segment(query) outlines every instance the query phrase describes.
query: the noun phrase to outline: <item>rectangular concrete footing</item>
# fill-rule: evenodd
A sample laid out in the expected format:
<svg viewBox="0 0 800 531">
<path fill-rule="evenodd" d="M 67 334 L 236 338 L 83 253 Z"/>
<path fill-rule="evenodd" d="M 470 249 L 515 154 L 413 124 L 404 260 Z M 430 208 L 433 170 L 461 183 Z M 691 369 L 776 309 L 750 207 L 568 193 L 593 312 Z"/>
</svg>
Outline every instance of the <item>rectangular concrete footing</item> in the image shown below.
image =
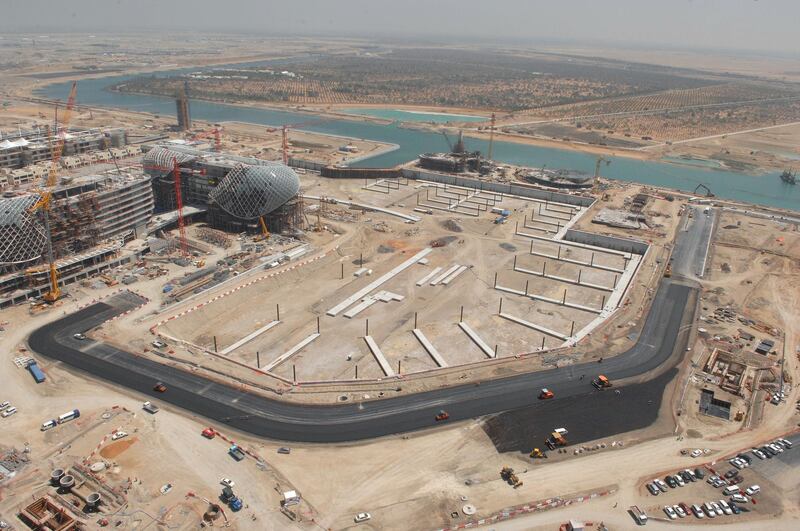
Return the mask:
<svg viewBox="0 0 800 531">
<path fill-rule="evenodd" d="M 531 323 L 520 318 L 504 313 L 498 314 L 503 318 L 521 325 L 535 330 L 547 335 L 554 337 L 563 341 L 567 341 L 568 336 L 564 335 L 542 326 Z"/>
<path fill-rule="evenodd" d="M 428 339 L 420 329 L 414 329 L 412 332 L 417 339 L 423 347 L 428 353 L 434 361 L 439 367 L 447 367 L 448 365 L 438 351 Z"/>
<path fill-rule="evenodd" d="M 282 321 L 275 320 L 270 322 L 266 325 L 250 334 L 246 336 L 240 340 L 232 344 L 223 350 L 218 353 L 221 355 L 226 355 L 243 345 L 249 342 L 268 330 L 277 325 Z"/>
<path fill-rule="evenodd" d="M 321 334 L 315 333 L 307 337 L 275 360 L 264 367 L 264 370 L 268 372 L 286 361 L 299 352 L 309 344 L 318 338 Z"/>
<path fill-rule="evenodd" d="M 459 326 L 476 345 L 490 358 L 495 358 L 495 351 L 489 347 L 471 327 L 467 323 L 462 321 L 463 322 L 459 322 Z"/>
<path fill-rule="evenodd" d="M 371 336 L 365 336 L 364 339 L 367 344 L 369 349 L 373 355 L 379 365 L 386 376 L 394 376 L 395 374 L 387 360 L 377 344 Z"/>
</svg>

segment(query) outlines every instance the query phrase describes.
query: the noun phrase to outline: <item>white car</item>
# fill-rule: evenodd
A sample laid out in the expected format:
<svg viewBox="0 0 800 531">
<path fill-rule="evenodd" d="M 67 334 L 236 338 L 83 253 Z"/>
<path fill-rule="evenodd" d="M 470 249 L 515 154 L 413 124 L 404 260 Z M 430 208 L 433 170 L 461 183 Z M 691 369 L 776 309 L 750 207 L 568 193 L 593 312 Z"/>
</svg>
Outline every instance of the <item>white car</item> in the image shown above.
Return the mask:
<svg viewBox="0 0 800 531">
<path fill-rule="evenodd" d="M 164 342 L 156 340 L 152 342 L 152 346 L 156 348 L 163 348 L 167 346 Z"/>
<path fill-rule="evenodd" d="M 705 502 L 702 507 L 705 513 L 708 517 L 712 519 L 716 517 L 716 512 L 710 504 L 709 502 Z"/>
<path fill-rule="evenodd" d="M 86 336 L 84 334 L 80 333 L 75 333 L 74 335 L 73 333 L 73 338 L 77 340 L 85 340 L 86 338 Z"/>
<path fill-rule="evenodd" d="M 703 452 L 699 449 L 696 449 L 692 451 L 690 455 L 694 458 L 701 456 Z"/>
<path fill-rule="evenodd" d="M 668 505 L 663 507 L 663 509 L 667 516 L 672 520 L 676 519 L 677 518 L 677 514 L 675 510 L 670 506 Z"/>
<path fill-rule="evenodd" d="M 781 445 L 773 443 L 771 444 L 766 445 L 773 450 L 778 453 L 784 453 L 784 449 Z"/>
<path fill-rule="evenodd" d="M 749 465 L 743 459 L 739 458 L 734 458 L 729 461 L 734 467 L 741 470 Z"/>
<path fill-rule="evenodd" d="M 128 436 L 128 433 L 120 430 L 113 433 L 111 439 L 114 441 L 118 440 L 127 436 Z"/>
<path fill-rule="evenodd" d="M 685 486 L 685 482 L 683 478 L 678 474 L 677 474 L 673 476 L 676 481 L 680 487 L 681 487 Z"/>
<path fill-rule="evenodd" d="M 220 484 L 221 484 L 226 487 L 232 488 L 235 486 L 235 482 L 232 480 L 228 478 L 224 478 L 220 480 Z"/>
<path fill-rule="evenodd" d="M 757 448 L 752 448 L 752 453 L 757 457 L 762 460 L 767 459 L 767 458 L 763 451 Z"/>
<path fill-rule="evenodd" d="M 0 404 L 0 411 L 2 411 L 11 406 L 10 402 L 6 401 L 5 401 L 1 403 Z"/>
<path fill-rule="evenodd" d="M 696 504 L 692 504 L 694 505 L 691 505 L 691 509 L 696 518 L 701 519 L 703 519 L 705 515 L 704 514 L 702 508 Z"/>
<path fill-rule="evenodd" d="M 354 519 L 355 523 L 359 523 L 367 521 L 371 519 L 371 517 L 370 513 L 364 512 L 357 514 Z"/>
<path fill-rule="evenodd" d="M 785 439 L 778 439 L 777 443 L 778 442 L 783 445 L 786 449 L 791 449 L 793 445 L 792 442 Z"/>
<path fill-rule="evenodd" d="M 741 504 L 744 503 L 748 503 L 749 499 L 745 496 L 741 494 L 735 494 L 730 497 L 730 501 Z"/>
<path fill-rule="evenodd" d="M 720 500 L 717 502 L 722 509 L 725 514 L 727 515 L 731 515 L 734 513 L 733 512 L 729 504 L 724 500 Z"/>
<path fill-rule="evenodd" d="M 749 496 L 753 497 L 752 496 L 759 493 L 760 491 L 760 486 L 758 485 L 752 485 L 745 490 L 745 493 Z"/>
<path fill-rule="evenodd" d="M 13 406 L 12 406 L 10 407 L 9 407 L 4 411 L 1 414 L 3 418 L 9 417 L 17 412 L 17 408 Z"/>
<path fill-rule="evenodd" d="M 680 518 L 683 518 L 687 516 L 687 514 L 684 510 L 680 505 L 674 505 L 672 508 L 677 514 Z"/>
<path fill-rule="evenodd" d="M 710 502 L 710 505 L 712 509 L 713 509 L 717 516 L 722 516 L 724 513 L 720 505 L 716 502 Z"/>
</svg>

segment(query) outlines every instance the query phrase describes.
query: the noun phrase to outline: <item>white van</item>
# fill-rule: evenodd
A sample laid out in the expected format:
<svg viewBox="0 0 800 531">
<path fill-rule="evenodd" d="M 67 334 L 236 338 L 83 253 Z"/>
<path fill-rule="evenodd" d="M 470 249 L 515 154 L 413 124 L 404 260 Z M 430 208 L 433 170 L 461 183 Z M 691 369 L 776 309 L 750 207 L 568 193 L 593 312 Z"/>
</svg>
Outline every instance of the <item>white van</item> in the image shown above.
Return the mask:
<svg viewBox="0 0 800 531">
<path fill-rule="evenodd" d="M 741 487 L 734 485 L 726 487 L 723 491 L 723 495 L 729 496 L 740 493 L 740 488 Z"/>
<path fill-rule="evenodd" d="M 58 425 L 57 421 L 54 419 L 52 419 L 47 421 L 42 424 L 40 430 L 42 431 L 46 431 L 55 427 Z"/>
</svg>

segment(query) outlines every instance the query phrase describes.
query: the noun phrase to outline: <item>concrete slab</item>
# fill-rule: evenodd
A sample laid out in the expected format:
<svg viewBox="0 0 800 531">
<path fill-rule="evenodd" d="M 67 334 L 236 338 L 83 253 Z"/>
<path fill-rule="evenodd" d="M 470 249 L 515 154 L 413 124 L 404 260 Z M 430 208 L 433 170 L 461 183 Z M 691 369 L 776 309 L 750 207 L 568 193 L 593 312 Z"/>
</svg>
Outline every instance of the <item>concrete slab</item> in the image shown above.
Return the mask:
<svg viewBox="0 0 800 531">
<path fill-rule="evenodd" d="M 442 283 L 443 285 L 447 285 L 451 282 L 457 277 L 469 268 L 466 266 L 460 266 L 457 270 L 443 280 Z"/>
<path fill-rule="evenodd" d="M 412 257 L 377 279 L 371 283 L 326 312 L 327 315 L 335 317 L 339 313 L 359 300 L 384 283 L 393 278 L 406 269 L 431 252 L 433 248 L 427 247 Z"/>
<path fill-rule="evenodd" d="M 441 267 L 437 267 L 431 271 L 422 278 L 416 283 L 417 286 L 421 286 L 428 282 L 428 281 L 440 272 L 441 272 L 443 268 Z"/>
<path fill-rule="evenodd" d="M 459 322 L 459 326 L 476 345 L 490 358 L 495 358 L 495 351 L 487 345 L 473 329 L 464 321 Z"/>
<path fill-rule="evenodd" d="M 426 337 L 423 332 L 419 329 L 414 329 L 412 332 L 417 339 L 423 347 L 428 353 L 434 361 L 439 367 L 447 367 L 448 365 L 438 351 L 433 345 Z"/>
<path fill-rule="evenodd" d="M 267 331 L 280 323 L 282 321 L 274 320 L 250 334 L 232 344 L 218 353 L 222 355 L 226 355 L 230 353 L 238 348 L 254 339 L 263 333 Z"/>
<path fill-rule="evenodd" d="M 446 278 L 455 272 L 460 266 L 458 263 L 450 268 L 440 275 L 434 278 L 430 283 L 431 286 L 435 286 L 442 282 Z"/>
<path fill-rule="evenodd" d="M 386 376 L 394 376 L 395 374 L 387 360 L 377 344 L 371 336 L 365 336 L 364 339 L 373 355 Z"/>
<path fill-rule="evenodd" d="M 499 313 L 500 317 L 537 331 L 564 341 L 568 340 L 568 336 L 554 331 L 545 327 L 535 324 L 514 316 L 504 313 Z"/>
<path fill-rule="evenodd" d="M 304 339 L 299 343 L 273 361 L 266 365 L 263 369 L 268 372 L 283 363 L 296 354 L 320 336 L 318 333 L 314 333 Z"/>
</svg>

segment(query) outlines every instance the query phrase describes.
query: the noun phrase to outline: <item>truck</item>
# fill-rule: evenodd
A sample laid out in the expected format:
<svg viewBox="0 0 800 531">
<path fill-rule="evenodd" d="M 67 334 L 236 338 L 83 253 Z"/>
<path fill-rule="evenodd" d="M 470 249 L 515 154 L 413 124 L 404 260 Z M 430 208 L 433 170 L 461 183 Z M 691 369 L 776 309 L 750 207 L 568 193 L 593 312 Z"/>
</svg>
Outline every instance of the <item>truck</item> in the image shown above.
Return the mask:
<svg viewBox="0 0 800 531">
<path fill-rule="evenodd" d="M 146 411 L 152 414 L 156 414 L 159 410 L 159 407 L 149 401 L 147 401 L 143 403 L 142 408 Z"/>
<path fill-rule="evenodd" d="M 242 461 L 246 456 L 245 454 L 237 444 L 233 444 L 229 449 L 228 452 L 234 459 L 238 461 Z"/>
<path fill-rule="evenodd" d="M 629 507 L 629 513 L 638 525 L 646 525 L 647 521 L 648 521 L 648 517 L 645 512 L 638 507 L 634 505 Z"/>
<path fill-rule="evenodd" d="M 46 377 L 39 367 L 36 361 L 32 360 L 27 364 L 27 368 L 33 377 L 37 384 L 42 383 L 46 380 Z"/>
<path fill-rule="evenodd" d="M 236 512 L 242 509 L 243 505 L 243 503 L 241 499 L 236 496 L 233 496 L 231 500 L 229 502 L 229 507 L 230 507 L 232 511 Z"/>
<path fill-rule="evenodd" d="M 75 409 L 70 411 L 59 416 L 57 420 L 57 424 L 62 424 L 70 421 L 80 417 L 80 411 L 77 409 Z"/>
</svg>

